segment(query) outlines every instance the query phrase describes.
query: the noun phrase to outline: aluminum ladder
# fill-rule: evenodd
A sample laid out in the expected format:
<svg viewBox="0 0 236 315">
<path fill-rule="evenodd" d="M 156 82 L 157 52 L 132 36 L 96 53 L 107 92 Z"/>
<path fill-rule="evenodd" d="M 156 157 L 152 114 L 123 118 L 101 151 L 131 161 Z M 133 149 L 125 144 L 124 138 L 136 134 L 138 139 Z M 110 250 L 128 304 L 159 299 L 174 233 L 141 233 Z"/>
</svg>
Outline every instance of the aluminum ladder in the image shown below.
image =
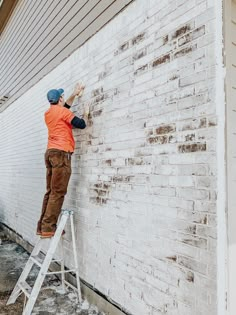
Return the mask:
<svg viewBox="0 0 236 315">
<path fill-rule="evenodd" d="M 40 238 L 36 244 L 26 264 L 24 269 L 13 290 L 7 302 L 7 305 L 14 304 L 17 299 L 23 292 L 28 299 L 24 307 L 23 315 L 30 315 L 32 311 L 38 296 L 44 280 L 46 275 L 53 274 L 61 274 L 62 286 L 65 293 L 66 285 L 70 287 L 76 292 L 77 296 L 77 301 L 82 302 L 79 274 L 77 255 L 75 237 L 75 233 L 73 215 L 73 211 L 69 210 L 62 210 L 61 215 L 57 229 L 55 234 L 52 238 L 48 239 Z M 65 270 L 64 261 L 63 240 L 62 233 L 67 221 L 70 217 L 73 250 L 74 262 L 74 268 L 69 270 Z M 27 278 L 34 264 L 40 267 L 38 275 L 32 288 L 26 281 Z M 67 281 L 65 279 L 65 274 L 70 272 L 74 272 L 76 275 L 77 288 L 72 285 Z M 52 272 L 48 272 L 49 267 L 52 262 L 61 262 L 61 271 Z M 39 258 L 40 251 L 49 239 L 50 244 L 45 257 L 43 260 Z M 55 253 L 61 239 L 61 248 L 62 256 L 60 260 L 54 260 L 53 257 Z"/>
</svg>

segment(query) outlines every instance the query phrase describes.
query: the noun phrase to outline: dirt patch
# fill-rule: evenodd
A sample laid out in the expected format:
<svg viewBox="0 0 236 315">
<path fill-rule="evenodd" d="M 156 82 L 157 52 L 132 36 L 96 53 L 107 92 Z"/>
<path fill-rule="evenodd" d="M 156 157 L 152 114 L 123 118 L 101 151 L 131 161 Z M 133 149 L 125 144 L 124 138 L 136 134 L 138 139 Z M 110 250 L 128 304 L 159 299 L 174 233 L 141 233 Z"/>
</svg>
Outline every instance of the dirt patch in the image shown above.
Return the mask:
<svg viewBox="0 0 236 315">
<path fill-rule="evenodd" d="M 7 306 L 6 305 L 8 299 L 10 295 L 10 294 L 9 290 L 8 292 L 1 292 L 0 295 L 0 314 L 3 315 L 7 314 L 10 315 L 22 315 L 22 314 L 24 299 L 23 295 L 18 298 L 15 304 L 14 304 Z"/>
</svg>

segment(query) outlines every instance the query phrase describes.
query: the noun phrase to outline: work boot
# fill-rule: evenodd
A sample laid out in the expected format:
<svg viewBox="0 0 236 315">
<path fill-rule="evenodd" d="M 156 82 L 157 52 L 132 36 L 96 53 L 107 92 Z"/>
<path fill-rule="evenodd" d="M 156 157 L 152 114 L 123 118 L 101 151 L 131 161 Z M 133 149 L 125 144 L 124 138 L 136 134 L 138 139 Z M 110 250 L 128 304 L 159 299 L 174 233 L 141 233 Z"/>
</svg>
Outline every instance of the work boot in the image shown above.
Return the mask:
<svg viewBox="0 0 236 315">
<path fill-rule="evenodd" d="M 37 225 L 36 235 L 41 235 L 41 224 L 39 221 Z"/>
</svg>

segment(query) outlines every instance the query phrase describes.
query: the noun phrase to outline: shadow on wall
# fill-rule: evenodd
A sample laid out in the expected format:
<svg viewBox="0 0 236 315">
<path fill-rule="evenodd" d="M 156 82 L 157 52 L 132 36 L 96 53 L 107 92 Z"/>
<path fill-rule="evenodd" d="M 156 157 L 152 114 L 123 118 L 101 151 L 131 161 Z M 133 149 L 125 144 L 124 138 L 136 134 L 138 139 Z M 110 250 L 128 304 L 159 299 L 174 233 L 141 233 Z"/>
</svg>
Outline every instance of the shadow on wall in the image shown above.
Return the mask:
<svg viewBox="0 0 236 315">
<path fill-rule="evenodd" d="M 5 206 L 1 199 L 0 200 L 0 223 L 4 223 L 5 221 Z"/>
</svg>

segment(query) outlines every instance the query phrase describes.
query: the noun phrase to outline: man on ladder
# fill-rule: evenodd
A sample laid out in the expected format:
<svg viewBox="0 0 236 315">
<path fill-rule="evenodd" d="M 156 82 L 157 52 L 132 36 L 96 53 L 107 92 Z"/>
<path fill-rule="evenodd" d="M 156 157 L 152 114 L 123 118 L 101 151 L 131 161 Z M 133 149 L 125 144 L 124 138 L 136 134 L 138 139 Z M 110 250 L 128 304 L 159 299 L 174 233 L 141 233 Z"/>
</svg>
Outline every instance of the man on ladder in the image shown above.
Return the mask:
<svg viewBox="0 0 236 315">
<path fill-rule="evenodd" d="M 72 132 L 72 128 L 84 129 L 87 123 L 89 112 L 89 106 L 86 106 L 83 117 L 83 119 L 77 117 L 69 110 L 76 96 L 81 96 L 85 87 L 76 83 L 73 93 L 65 102 L 63 89 L 55 89 L 51 90 L 47 93 L 47 97 L 50 104 L 50 108 L 45 114 L 45 120 L 48 130 L 48 141 L 47 150 L 45 154 L 45 162 L 47 170 L 46 181 L 47 190 L 43 200 L 41 215 L 37 225 L 37 230 L 36 234 L 41 236 L 41 238 L 51 238 L 55 234 L 57 222 L 67 190 L 68 185 L 71 173 L 71 156 L 74 151 L 75 143 Z"/>
<path fill-rule="evenodd" d="M 63 210 L 58 227 L 56 226 L 67 189 L 71 172 L 71 156 L 74 151 L 75 143 L 72 132 L 72 127 L 83 129 L 86 127 L 89 113 L 89 106 L 86 106 L 83 119 L 77 117 L 69 110 L 76 96 L 81 96 L 84 88 L 81 84 L 76 84 L 73 94 L 64 102 L 64 89 L 54 90 L 50 90 L 47 94 L 48 101 L 51 105 L 49 110 L 45 114 L 45 121 L 48 128 L 48 143 L 47 150 L 45 154 L 45 162 L 47 169 L 47 191 L 44 197 L 41 216 L 37 226 L 37 234 L 41 236 L 34 248 L 24 269 L 15 286 L 8 300 L 7 305 L 14 303 L 20 294 L 23 292 L 28 299 L 23 311 L 23 315 L 30 315 L 32 311 L 44 280 L 45 276 L 49 274 L 61 274 L 63 288 L 67 285 L 76 291 L 79 303 L 82 300 L 80 284 L 78 263 L 76 250 L 75 229 L 74 231 L 73 211 L 67 210 Z M 63 241 L 61 237 L 68 218 L 70 218 L 72 239 L 72 245 L 74 260 L 74 267 L 66 271 L 64 266 Z M 32 288 L 27 282 L 27 278 L 32 268 L 36 263 L 40 268 L 39 273 Z M 65 273 L 72 272 L 76 275 L 77 288 L 65 280 Z M 40 252 L 44 247 L 44 243 L 46 238 L 51 238 L 48 250 L 43 260 L 39 259 Z M 52 261 L 56 261 L 61 262 L 61 271 L 51 272 L 47 272 Z M 62 244 L 62 258 L 58 260 L 52 260 L 61 238 Z"/>
</svg>

